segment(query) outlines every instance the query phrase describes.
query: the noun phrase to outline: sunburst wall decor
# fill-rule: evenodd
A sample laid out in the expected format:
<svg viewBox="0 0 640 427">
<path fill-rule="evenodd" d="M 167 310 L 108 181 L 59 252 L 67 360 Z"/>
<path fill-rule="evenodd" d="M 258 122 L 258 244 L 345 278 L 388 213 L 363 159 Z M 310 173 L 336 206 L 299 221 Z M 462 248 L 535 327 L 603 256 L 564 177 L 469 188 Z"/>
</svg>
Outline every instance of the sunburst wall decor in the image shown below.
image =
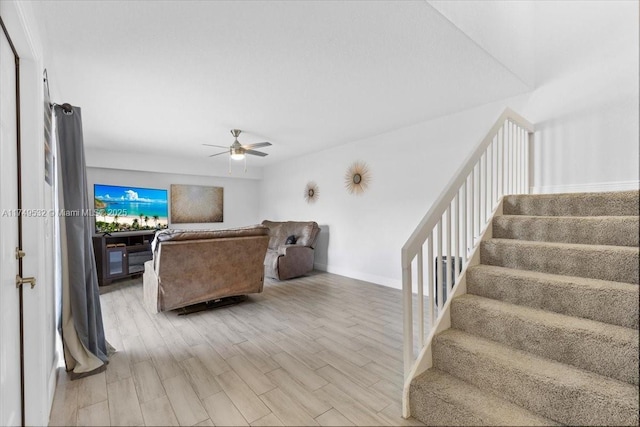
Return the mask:
<svg viewBox="0 0 640 427">
<path fill-rule="evenodd" d="M 363 193 L 368 188 L 371 178 L 369 169 L 365 162 L 355 161 L 348 169 L 345 175 L 345 186 L 349 193 L 359 195 Z"/>
<path fill-rule="evenodd" d="M 316 202 L 319 196 L 319 191 L 318 187 L 316 183 L 312 181 L 311 181 L 306 184 L 304 197 L 307 202 L 311 204 Z"/>
</svg>

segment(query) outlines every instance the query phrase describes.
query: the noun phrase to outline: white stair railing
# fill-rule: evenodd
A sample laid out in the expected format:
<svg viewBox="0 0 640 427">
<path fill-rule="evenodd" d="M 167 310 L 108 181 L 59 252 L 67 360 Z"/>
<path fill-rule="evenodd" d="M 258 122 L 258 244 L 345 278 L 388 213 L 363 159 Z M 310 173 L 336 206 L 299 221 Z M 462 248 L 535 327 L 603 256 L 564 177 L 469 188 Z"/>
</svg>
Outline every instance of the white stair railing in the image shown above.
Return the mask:
<svg viewBox="0 0 640 427">
<path fill-rule="evenodd" d="M 409 416 L 408 401 L 408 389 L 412 378 L 422 373 L 417 366 L 430 343 L 425 338 L 432 338 L 433 332 L 445 314 L 445 299 L 452 295 L 466 270 L 471 256 L 479 245 L 482 234 L 504 195 L 529 193 L 529 151 L 534 129 L 531 123 L 510 109 L 506 109 L 435 202 L 402 248 L 401 258 L 402 266 L 404 325 L 404 367 L 405 383 L 403 410 L 404 416 Z M 414 346 L 414 321 L 417 326 L 417 347 Z M 417 293 L 416 314 L 413 309 L 414 289 Z M 416 268 L 416 282 L 414 287 L 413 264 Z M 425 320 L 425 303 L 428 316 Z M 430 361 L 423 368 L 430 368 Z"/>
</svg>

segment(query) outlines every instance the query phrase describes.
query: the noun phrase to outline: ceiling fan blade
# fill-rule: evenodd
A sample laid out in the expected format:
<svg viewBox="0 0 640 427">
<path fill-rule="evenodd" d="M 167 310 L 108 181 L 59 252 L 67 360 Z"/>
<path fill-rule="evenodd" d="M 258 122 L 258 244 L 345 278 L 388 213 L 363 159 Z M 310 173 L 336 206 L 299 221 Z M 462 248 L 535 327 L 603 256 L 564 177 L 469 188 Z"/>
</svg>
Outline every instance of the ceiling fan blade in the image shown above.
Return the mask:
<svg viewBox="0 0 640 427">
<path fill-rule="evenodd" d="M 269 154 L 258 151 L 252 150 L 251 150 L 247 150 L 246 149 L 245 154 L 257 155 L 256 156 L 264 157 L 268 155 Z"/>
<path fill-rule="evenodd" d="M 212 157 L 224 154 L 229 154 L 229 151 L 227 151 L 229 150 L 225 151 L 215 154 L 209 156 L 207 157 Z"/>
<path fill-rule="evenodd" d="M 270 146 L 273 145 L 269 142 L 261 142 L 259 143 L 250 144 L 246 145 L 243 145 L 242 148 L 250 150 L 250 149 L 264 147 Z"/>
<path fill-rule="evenodd" d="M 228 146 L 223 146 L 208 144 L 203 144 L 201 145 L 214 147 L 221 148 L 228 148 Z"/>
</svg>

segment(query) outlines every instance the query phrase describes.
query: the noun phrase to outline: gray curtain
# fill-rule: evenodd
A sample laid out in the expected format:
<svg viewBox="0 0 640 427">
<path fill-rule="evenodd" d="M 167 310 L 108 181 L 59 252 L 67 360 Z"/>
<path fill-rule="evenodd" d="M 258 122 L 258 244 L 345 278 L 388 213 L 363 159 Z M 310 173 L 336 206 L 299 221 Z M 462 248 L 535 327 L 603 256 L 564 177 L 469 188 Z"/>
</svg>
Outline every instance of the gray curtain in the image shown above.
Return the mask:
<svg viewBox="0 0 640 427">
<path fill-rule="evenodd" d="M 81 112 L 80 107 L 73 107 L 72 113 L 66 113 L 61 107 L 56 105 L 54 111 L 57 145 L 57 169 L 58 208 L 67 214 L 58 216 L 60 233 L 61 255 L 60 259 L 62 295 L 62 310 L 60 322 L 66 366 L 73 379 L 103 371 L 108 362 L 107 345 L 104 332 L 92 238 L 94 229 L 93 218 L 89 213 L 95 207 L 89 203 L 84 152 Z M 79 215 L 68 215 L 75 212 Z"/>
</svg>

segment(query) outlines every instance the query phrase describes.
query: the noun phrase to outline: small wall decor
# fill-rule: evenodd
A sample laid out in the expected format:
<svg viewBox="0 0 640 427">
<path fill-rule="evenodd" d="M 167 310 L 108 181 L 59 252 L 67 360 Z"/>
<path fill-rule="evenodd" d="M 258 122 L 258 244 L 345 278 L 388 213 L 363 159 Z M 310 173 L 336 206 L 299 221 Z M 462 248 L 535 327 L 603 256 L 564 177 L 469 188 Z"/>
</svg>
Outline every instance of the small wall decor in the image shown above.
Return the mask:
<svg viewBox="0 0 640 427">
<path fill-rule="evenodd" d="M 312 181 L 311 181 L 306 184 L 304 197 L 307 202 L 307 203 L 311 204 L 316 202 L 319 196 L 319 191 L 318 187 L 316 183 Z"/>
<path fill-rule="evenodd" d="M 179 185 L 171 184 L 171 223 L 202 223 L 223 222 L 223 188 L 219 187 L 184 185 Z"/>
<path fill-rule="evenodd" d="M 367 188 L 371 179 L 369 169 L 365 162 L 355 161 L 348 169 L 345 175 L 345 186 L 349 193 L 359 195 L 363 193 Z"/>
</svg>

